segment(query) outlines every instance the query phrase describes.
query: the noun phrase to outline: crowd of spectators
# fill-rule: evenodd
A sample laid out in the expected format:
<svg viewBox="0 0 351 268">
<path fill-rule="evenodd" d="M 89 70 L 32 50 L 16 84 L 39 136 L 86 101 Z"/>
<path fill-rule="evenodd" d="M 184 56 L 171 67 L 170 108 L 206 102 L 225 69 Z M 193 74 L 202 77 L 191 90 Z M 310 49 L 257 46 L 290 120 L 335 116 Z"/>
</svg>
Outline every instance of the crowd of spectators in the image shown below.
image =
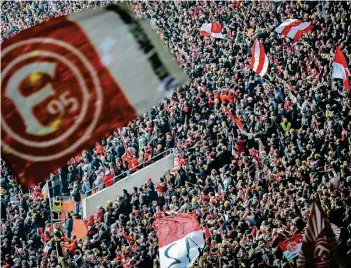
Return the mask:
<svg viewBox="0 0 351 268">
<path fill-rule="evenodd" d="M 192 267 L 296 267 L 295 260 L 287 262 L 278 247 L 278 242 L 304 230 L 313 198 L 318 198 L 330 221 L 341 229 L 340 244 L 337 253 L 344 266 L 351 261 L 351 120 L 350 94 L 345 91 L 341 82 L 331 80 L 331 68 L 336 46 L 340 45 L 350 64 L 351 11 L 349 2 L 226 2 L 203 1 L 193 2 L 150 2 L 130 2 L 132 10 L 137 17 L 148 19 L 192 81 L 122 130 L 128 145 L 138 159 L 138 163 L 147 165 L 151 156 L 158 155 L 170 148 L 175 148 L 184 165 L 173 174 L 167 173 L 156 186 L 151 179 L 131 193 L 126 192 L 100 209 L 95 217 L 88 220 L 87 239 L 77 241 L 74 236 L 67 238 L 58 225 L 53 233 L 45 232 L 45 222 L 49 218 L 50 209 L 38 186 L 30 196 L 20 191 L 13 177 L 7 174 L 6 166 L 2 163 L 1 196 L 1 250 L 3 265 L 18 267 L 96 267 L 159 267 L 157 237 L 152 222 L 159 217 L 180 212 L 196 213 L 202 226 L 208 226 L 211 234 L 201 255 Z M 132 169 L 121 160 L 124 150 L 118 133 L 114 133 L 111 137 L 71 160 L 69 164 L 51 177 L 56 195 L 67 192 L 73 183 L 84 189 L 91 189 L 96 181 L 109 182 L 111 177 Z M 24 2 L 2 2 L 2 38 L 7 38 L 16 32 L 48 18 L 102 4 L 107 2 Z M 274 28 L 287 18 L 296 18 L 312 22 L 314 29 L 298 42 L 275 33 Z M 251 47 L 256 37 L 263 43 L 270 62 L 267 76 L 260 78 L 249 69 Z M 199 36 L 199 29 L 202 23 L 219 22 L 223 28 L 224 39 L 215 39 Z M 226 113 L 227 108 L 244 123 L 244 131 L 240 131 Z"/>
</svg>

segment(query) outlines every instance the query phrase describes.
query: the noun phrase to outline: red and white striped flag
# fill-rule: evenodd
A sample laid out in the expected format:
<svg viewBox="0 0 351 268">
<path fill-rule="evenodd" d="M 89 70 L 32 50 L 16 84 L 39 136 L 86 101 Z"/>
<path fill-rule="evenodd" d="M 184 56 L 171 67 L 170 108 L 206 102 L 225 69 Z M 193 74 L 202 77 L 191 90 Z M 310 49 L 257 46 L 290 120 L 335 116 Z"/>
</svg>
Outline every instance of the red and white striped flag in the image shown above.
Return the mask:
<svg viewBox="0 0 351 268">
<path fill-rule="evenodd" d="M 265 75 L 268 69 L 269 61 L 264 49 L 263 45 L 257 40 L 256 39 L 252 48 L 252 55 L 250 67 L 255 72 L 262 77 Z"/>
<path fill-rule="evenodd" d="M 219 23 L 215 22 L 213 23 L 204 23 L 201 27 L 200 31 L 200 35 L 205 36 L 217 38 L 223 38 L 222 31 L 222 27 Z"/>
<path fill-rule="evenodd" d="M 341 49 L 341 46 L 338 46 L 336 49 L 335 57 L 333 63 L 333 67 L 332 78 L 335 79 L 335 78 L 342 79 L 343 81 L 344 86 L 347 91 L 350 91 L 349 74 L 349 72 L 347 62 L 345 57 Z"/>
<path fill-rule="evenodd" d="M 204 237 L 204 232 L 201 227 L 195 216 L 191 214 L 180 213 L 175 215 L 161 218 L 156 220 L 155 225 L 154 225 L 157 229 L 159 249 L 160 265 L 161 268 L 171 267 L 174 268 L 187 268 L 192 264 L 193 264 L 200 254 L 205 244 Z"/>
<path fill-rule="evenodd" d="M 317 203 L 313 202 L 311 210 L 309 217 L 309 221 L 306 229 L 304 234 L 302 246 L 299 257 L 297 261 L 297 268 L 318 268 L 339 267 L 332 265 L 333 259 L 333 254 L 338 243 L 335 234 L 327 217 L 323 211 Z"/>
<path fill-rule="evenodd" d="M 313 25 L 309 22 L 302 22 L 301 20 L 295 19 L 287 19 L 275 29 L 276 32 L 288 37 L 289 37 L 297 41 L 300 40 L 301 36 L 306 33 L 310 32 L 313 29 Z"/>
<path fill-rule="evenodd" d="M 125 125 L 171 94 L 177 84 L 182 84 L 188 80 L 171 55 L 166 52 L 159 37 L 152 29 L 147 21 L 134 19 L 122 5 L 92 9 L 70 15 L 59 17 L 34 26 L 19 33 L 1 44 L 1 124 L 2 156 L 15 171 L 22 186 L 29 188 L 48 177 L 50 173 L 65 164 L 69 159 L 108 135 L 112 131 Z"/>
</svg>

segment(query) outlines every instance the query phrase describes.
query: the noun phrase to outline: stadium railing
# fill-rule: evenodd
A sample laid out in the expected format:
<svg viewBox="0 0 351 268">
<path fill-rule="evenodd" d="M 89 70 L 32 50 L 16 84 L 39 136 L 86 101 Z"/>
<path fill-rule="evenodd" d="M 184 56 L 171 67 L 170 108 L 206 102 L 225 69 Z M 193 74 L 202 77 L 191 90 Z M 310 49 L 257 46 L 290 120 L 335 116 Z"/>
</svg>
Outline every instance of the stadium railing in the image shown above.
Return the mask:
<svg viewBox="0 0 351 268">
<path fill-rule="evenodd" d="M 116 177 L 122 178 L 112 185 L 97 192 L 83 199 L 82 198 L 82 202 L 83 218 L 86 219 L 91 215 L 96 213 L 99 206 L 104 206 L 110 201 L 115 200 L 117 196 L 123 195 L 123 190 L 126 189 L 130 193 L 134 187 L 140 187 L 145 184 L 148 178 L 152 178 L 153 183 L 158 183 L 163 175 L 168 171 L 174 167 L 174 159 L 175 155 L 173 149 L 169 149 L 169 150 L 162 153 L 163 156 L 167 151 L 167 156 L 163 157 L 157 161 L 152 163 L 145 167 L 131 174 L 126 172 Z M 156 158 L 161 155 L 157 155 L 153 157 Z"/>
</svg>

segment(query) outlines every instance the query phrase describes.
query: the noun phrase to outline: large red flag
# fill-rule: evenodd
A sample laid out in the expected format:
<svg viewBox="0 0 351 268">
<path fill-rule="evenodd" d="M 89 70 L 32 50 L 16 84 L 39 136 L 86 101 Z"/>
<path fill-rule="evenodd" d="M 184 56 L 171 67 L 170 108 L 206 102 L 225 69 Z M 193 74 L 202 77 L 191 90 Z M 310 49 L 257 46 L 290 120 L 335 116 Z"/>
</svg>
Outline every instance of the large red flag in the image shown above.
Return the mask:
<svg viewBox="0 0 351 268">
<path fill-rule="evenodd" d="M 335 235 L 327 217 L 323 211 L 317 203 L 313 202 L 311 210 L 309 217 L 309 221 L 303 237 L 302 249 L 301 249 L 297 263 L 297 268 L 321 268 L 338 267 L 337 264 L 332 264 L 335 260 L 333 259 L 333 255 L 335 251 L 336 247 L 338 243 Z"/>
<path fill-rule="evenodd" d="M 200 225 L 194 216 L 194 215 L 184 213 L 180 213 L 175 215 L 161 218 L 156 220 L 155 225 L 157 229 L 159 248 L 160 264 L 161 268 L 168 267 L 189 267 L 199 256 L 202 248 L 204 247 L 205 243 L 202 230 Z"/>
<path fill-rule="evenodd" d="M 110 131 L 121 128 L 170 94 L 177 84 L 181 84 L 187 81 L 187 77 L 170 55 L 165 50 L 162 42 L 147 21 L 133 19 L 123 6 L 112 6 L 105 8 L 93 9 L 67 16 L 63 16 L 37 25 L 21 32 L 12 38 L 1 43 L 1 105 L 1 135 L 2 157 L 6 159 L 19 178 L 22 185 L 30 188 L 37 182 L 46 179 L 51 172 L 66 163 L 68 159 L 108 135 Z"/>
</svg>

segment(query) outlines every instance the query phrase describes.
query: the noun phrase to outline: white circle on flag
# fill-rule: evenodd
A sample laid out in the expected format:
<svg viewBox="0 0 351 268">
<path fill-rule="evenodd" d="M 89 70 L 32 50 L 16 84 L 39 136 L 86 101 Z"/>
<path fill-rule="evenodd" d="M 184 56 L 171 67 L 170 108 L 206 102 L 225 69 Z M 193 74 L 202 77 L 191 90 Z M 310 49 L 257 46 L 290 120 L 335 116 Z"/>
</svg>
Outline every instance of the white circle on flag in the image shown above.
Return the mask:
<svg viewBox="0 0 351 268">
<path fill-rule="evenodd" d="M 103 95 L 99 79 L 94 68 L 87 58 L 77 49 L 71 45 L 63 41 L 50 38 L 34 38 L 27 40 L 18 42 L 6 48 L 2 51 L 2 57 L 3 57 L 12 50 L 24 45 L 36 43 L 46 43 L 60 46 L 71 52 L 84 63 L 85 67 L 89 70 L 91 76 L 94 83 L 94 87 L 97 97 L 96 106 L 95 104 L 96 109 L 91 122 L 82 136 L 77 141 L 67 148 L 55 154 L 44 156 L 36 156 L 16 151 L 3 141 L 1 145 L 2 146 L 11 153 L 23 159 L 31 161 L 50 161 L 61 157 L 70 153 L 78 147 L 88 138 L 89 138 L 96 125 L 102 110 L 102 105 Z M 26 145 L 37 147 L 47 147 L 58 143 L 66 138 L 76 130 L 79 125 L 79 123 L 83 121 L 86 113 L 89 100 L 88 91 L 83 78 L 78 69 L 68 60 L 62 56 L 52 52 L 38 50 L 38 53 L 43 56 L 49 56 L 59 60 L 71 69 L 79 82 L 83 95 L 83 103 L 81 111 L 77 120 L 69 129 L 66 133 L 53 140 L 41 142 L 30 141 L 19 136 L 11 130 L 4 119 L 1 113 L 1 120 L 4 126 L 4 130 L 16 140 Z M 17 63 L 27 58 L 29 53 L 27 53 L 17 58 L 6 67 L 1 76 L 4 77 L 10 69 Z"/>
<path fill-rule="evenodd" d="M 6 122 L 1 115 L 2 119 L 3 126 L 6 132 L 13 138 L 19 142 L 26 145 L 36 147 L 45 147 L 54 145 L 62 141 L 71 135 L 77 128 L 84 118 L 86 114 L 88 105 L 88 97 L 89 93 L 84 80 L 81 74 L 74 64 L 73 64 L 65 58 L 55 53 L 50 52 L 46 51 L 41 51 L 39 50 L 36 56 L 44 56 L 51 57 L 62 62 L 69 67 L 74 74 L 78 80 L 83 93 L 83 103 L 82 107 L 81 112 L 78 118 L 70 128 L 62 135 L 54 139 L 49 141 L 37 142 L 28 140 L 16 134 Z M 32 58 L 31 53 L 26 53 L 17 58 L 13 61 L 6 67 L 2 73 L 2 77 L 6 77 L 7 73 L 18 63 L 28 58 Z"/>
</svg>

